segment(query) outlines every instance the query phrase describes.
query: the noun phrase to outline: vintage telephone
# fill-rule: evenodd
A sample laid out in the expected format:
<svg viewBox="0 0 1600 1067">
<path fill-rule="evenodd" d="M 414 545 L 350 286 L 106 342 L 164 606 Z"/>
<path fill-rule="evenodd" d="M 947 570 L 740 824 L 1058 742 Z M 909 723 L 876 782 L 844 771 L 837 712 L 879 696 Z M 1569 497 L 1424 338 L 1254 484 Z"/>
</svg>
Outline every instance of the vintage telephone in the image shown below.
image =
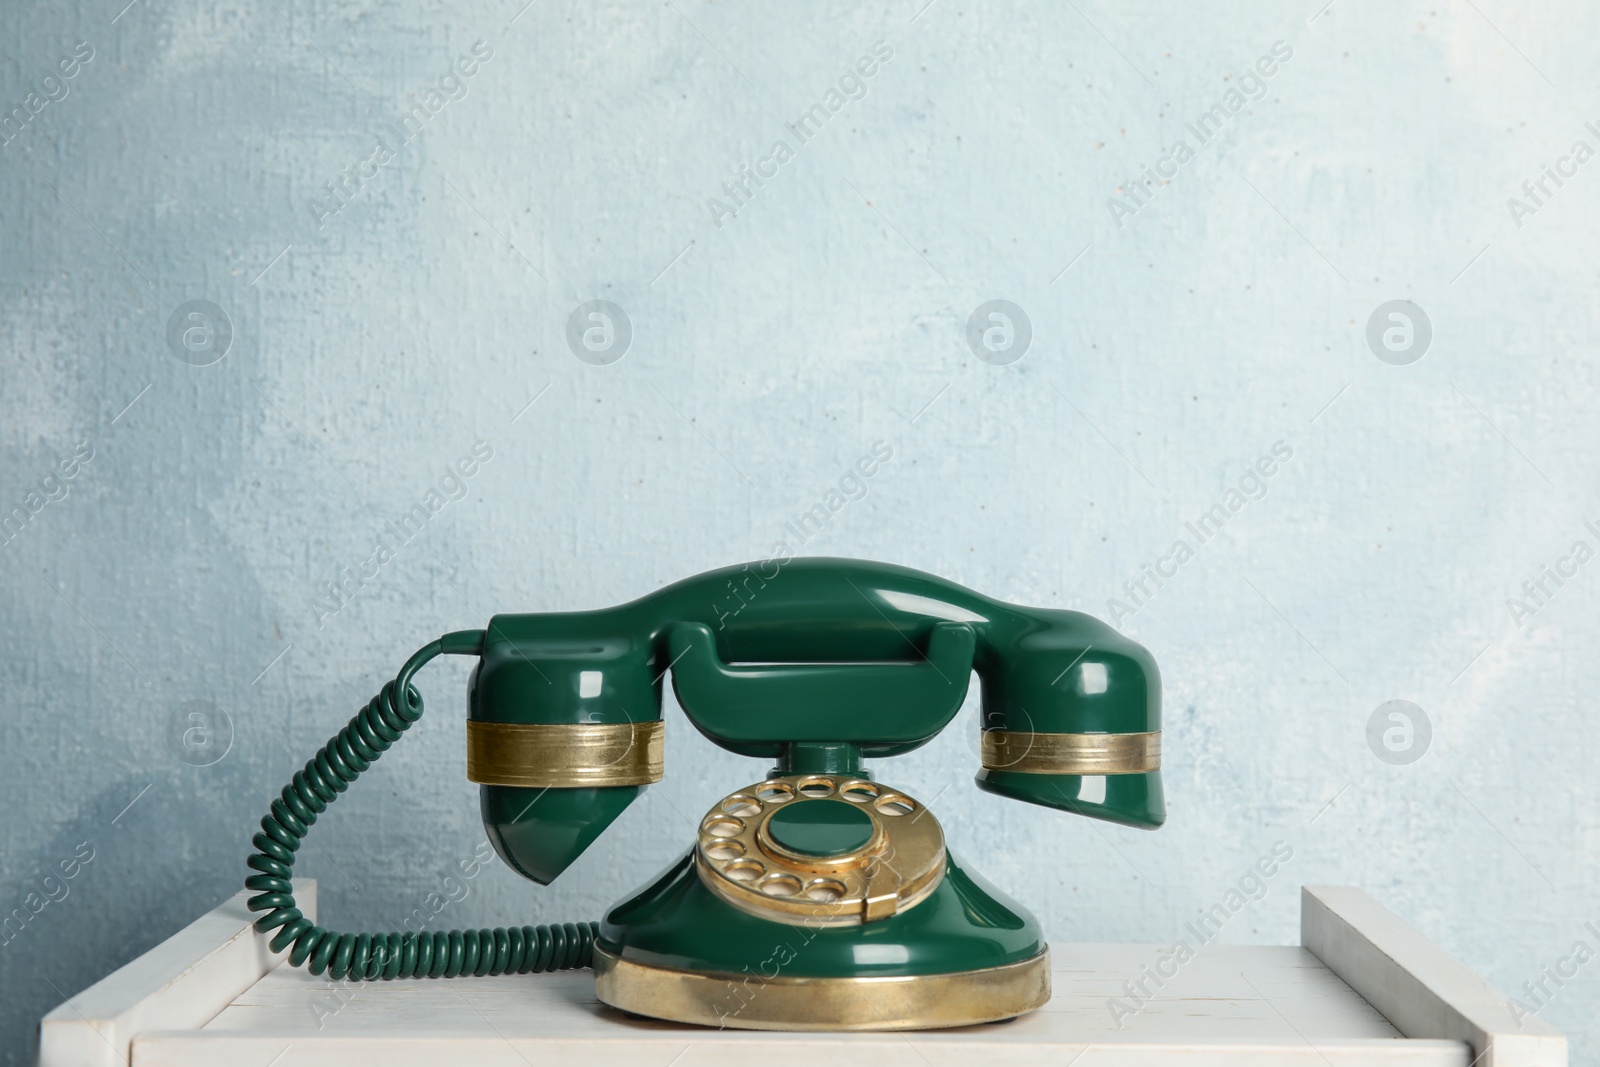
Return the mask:
<svg viewBox="0 0 1600 1067">
<path fill-rule="evenodd" d="M 853 560 L 795 557 L 708 572 L 619 607 L 597 611 L 494 616 L 486 629 L 448 633 L 415 653 L 392 682 L 292 778 L 261 823 L 246 885 L 272 947 L 319 974 L 359 979 L 522 973 L 593 965 L 599 1000 L 631 1013 L 695 1024 L 759 1029 L 866 1030 L 955 1026 L 1018 1016 L 1049 1000 L 1048 949 L 1034 916 L 955 862 L 934 814 L 921 802 L 871 776 L 862 761 L 908 753 L 944 730 L 962 705 L 973 670 L 982 681 L 981 790 L 1134 827 L 1162 824 L 1158 672 L 1150 653 L 1096 619 L 1076 612 L 1017 607 L 908 568 Z M 662 678 L 670 672 L 678 701 L 697 730 L 726 750 L 771 762 L 765 777 L 718 800 L 698 824 L 689 851 L 651 883 L 592 923 L 413 933 L 339 934 L 312 923 L 295 906 L 290 879 L 296 853 L 310 826 L 424 711 L 411 676 L 437 654 L 479 656 L 468 691 L 467 776 L 479 784 L 484 824 L 501 859 L 540 885 L 554 880 L 663 770 Z"/>
</svg>

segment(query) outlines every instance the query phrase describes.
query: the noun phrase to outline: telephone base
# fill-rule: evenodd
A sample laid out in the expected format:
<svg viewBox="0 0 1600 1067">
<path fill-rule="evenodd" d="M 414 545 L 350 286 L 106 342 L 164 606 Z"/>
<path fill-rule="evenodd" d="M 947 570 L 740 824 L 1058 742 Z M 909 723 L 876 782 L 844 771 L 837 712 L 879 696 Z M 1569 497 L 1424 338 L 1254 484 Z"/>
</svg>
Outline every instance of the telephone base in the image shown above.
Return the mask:
<svg viewBox="0 0 1600 1067">
<path fill-rule="evenodd" d="M 1031 959 L 996 967 L 929 975 L 818 978 L 689 971 L 628 961 L 597 948 L 593 963 L 599 1000 L 633 1014 L 696 1025 L 724 1028 L 791 1031 L 873 1031 L 947 1028 L 1009 1019 L 1035 1009 L 1051 999 L 1049 949 Z"/>
<path fill-rule="evenodd" d="M 830 1031 L 927 1029 L 967 1025 L 1019 1016 L 1047 1002 L 1051 993 L 1048 949 L 1035 917 L 964 867 L 946 850 L 940 884 L 919 903 L 887 919 L 847 926 L 760 918 L 724 899 L 706 885 L 691 851 L 636 895 L 612 908 L 602 921 L 593 956 L 597 996 L 603 1003 L 638 1015 L 717 1028 Z"/>
</svg>

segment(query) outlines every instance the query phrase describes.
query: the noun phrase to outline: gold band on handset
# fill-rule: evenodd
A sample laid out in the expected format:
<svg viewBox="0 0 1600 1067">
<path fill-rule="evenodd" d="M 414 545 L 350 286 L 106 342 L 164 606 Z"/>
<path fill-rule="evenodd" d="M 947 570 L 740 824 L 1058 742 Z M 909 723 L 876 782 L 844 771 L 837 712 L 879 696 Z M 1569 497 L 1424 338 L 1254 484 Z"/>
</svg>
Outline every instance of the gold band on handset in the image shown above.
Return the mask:
<svg viewBox="0 0 1600 1067">
<path fill-rule="evenodd" d="M 481 785 L 564 788 L 642 785 L 658 782 L 663 776 L 664 724 L 661 720 L 633 723 L 514 724 L 467 720 L 467 778 Z"/>
<path fill-rule="evenodd" d="M 1133 733 L 1042 733 L 986 729 L 981 735 L 981 762 L 985 769 L 1028 773 L 1070 775 L 1111 775 L 1145 773 L 1160 770 L 1161 736 L 1160 731 Z"/>
</svg>

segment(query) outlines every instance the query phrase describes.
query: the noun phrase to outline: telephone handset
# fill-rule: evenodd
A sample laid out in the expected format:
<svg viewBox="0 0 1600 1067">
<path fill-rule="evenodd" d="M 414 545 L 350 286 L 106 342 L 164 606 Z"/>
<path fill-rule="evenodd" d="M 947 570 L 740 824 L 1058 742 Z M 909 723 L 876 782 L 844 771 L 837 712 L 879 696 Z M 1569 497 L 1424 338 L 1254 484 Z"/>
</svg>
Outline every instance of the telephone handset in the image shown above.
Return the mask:
<svg viewBox="0 0 1600 1067">
<path fill-rule="evenodd" d="M 483 975 L 593 966 L 599 1000 L 636 1014 L 706 1025 L 764 1029 L 902 1029 L 963 1025 L 1022 1014 L 1049 1000 L 1049 952 L 1034 916 L 957 863 L 927 806 L 869 774 L 863 760 L 897 756 L 927 743 L 953 720 L 975 671 L 982 684 L 979 789 L 1001 796 L 1145 829 L 1162 824 L 1159 673 L 1149 652 L 1090 615 L 1006 604 L 906 567 L 852 560 L 796 557 L 710 571 L 619 607 L 585 612 L 496 615 L 484 629 L 447 634 L 415 653 L 395 678 L 285 786 L 253 840 L 250 907 L 292 963 L 341 978 Z M 507 865 L 542 885 L 554 880 L 663 772 L 662 680 L 667 675 L 689 722 L 723 749 L 773 762 L 766 776 L 719 799 L 698 823 L 692 845 L 670 869 L 594 923 L 394 934 L 336 934 L 313 923 L 296 909 L 290 879 L 298 845 L 318 816 L 423 713 L 411 676 L 440 653 L 479 657 L 468 691 L 467 776 L 477 784 L 488 838 Z"/>
</svg>

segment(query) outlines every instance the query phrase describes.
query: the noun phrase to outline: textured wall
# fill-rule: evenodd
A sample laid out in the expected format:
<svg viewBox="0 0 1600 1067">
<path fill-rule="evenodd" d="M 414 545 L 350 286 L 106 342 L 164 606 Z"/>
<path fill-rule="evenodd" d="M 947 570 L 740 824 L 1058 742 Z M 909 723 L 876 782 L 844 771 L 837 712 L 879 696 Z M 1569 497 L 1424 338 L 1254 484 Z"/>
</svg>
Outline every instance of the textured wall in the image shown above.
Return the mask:
<svg viewBox="0 0 1600 1067">
<path fill-rule="evenodd" d="M 1566 963 L 1580 939 L 1598 950 L 1596 728 L 1600 491 L 1594 468 L 1599 13 L 1573 0 L 1529 16 L 1503 0 L 1394 5 L 1312 0 L 1270 12 L 1228 4 L 820 4 L 558 2 L 77 0 L 0 8 L 1 337 L 0 756 L 0 911 L 27 913 L 0 948 L 0 1040 L 24 1063 L 37 1015 L 233 893 L 265 798 L 426 639 L 501 611 L 600 607 L 774 548 L 895 560 L 1013 600 L 1110 616 L 1157 655 L 1166 676 L 1168 827 L 1145 835 L 978 795 L 971 723 L 880 772 L 928 798 L 972 864 L 1039 910 L 1053 939 L 1172 941 L 1246 880 L 1224 942 L 1293 942 L 1301 883 L 1357 884 L 1576 1038 L 1577 1062 L 1600 1055 L 1600 962 Z M 424 674 L 431 715 L 319 828 L 306 861 L 332 924 L 388 928 L 421 905 L 482 839 L 463 763 L 461 662 Z M 713 748 L 670 712 L 667 777 L 549 891 L 491 865 L 455 891 L 440 925 L 588 917 L 673 858 L 697 811 L 757 767 Z M 784 531 L 881 440 L 893 458 L 804 545 Z M 1249 872 L 1279 841 L 1293 856 L 1258 889 Z M 623 309 L 605 322 L 568 318 L 592 299 Z M 973 312 L 992 299 L 1012 302 L 1011 328 Z M 475 448 L 492 456 L 458 482 L 448 468 Z M 421 502 L 429 520 L 410 536 L 391 525 Z"/>
</svg>

